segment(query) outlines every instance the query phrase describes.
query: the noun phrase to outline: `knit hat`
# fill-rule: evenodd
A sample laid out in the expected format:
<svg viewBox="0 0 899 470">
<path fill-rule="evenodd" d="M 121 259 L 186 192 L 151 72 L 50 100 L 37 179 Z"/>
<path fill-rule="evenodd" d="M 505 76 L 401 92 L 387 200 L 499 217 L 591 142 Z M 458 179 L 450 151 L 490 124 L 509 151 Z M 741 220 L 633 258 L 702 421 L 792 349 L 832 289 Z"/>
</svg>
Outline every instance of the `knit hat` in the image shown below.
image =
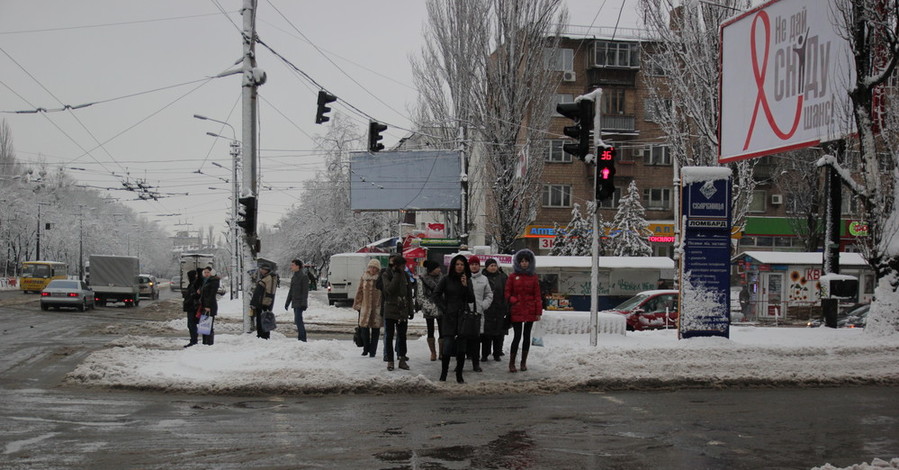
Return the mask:
<svg viewBox="0 0 899 470">
<path fill-rule="evenodd" d="M 425 260 L 423 264 L 424 267 L 427 273 L 429 273 L 435 269 L 440 268 L 440 264 L 432 260 Z"/>
<path fill-rule="evenodd" d="M 380 270 L 381 266 L 380 262 L 376 259 L 372 259 L 368 262 L 367 267 L 373 267 Z"/>
<path fill-rule="evenodd" d="M 484 268 L 488 267 L 493 264 L 498 264 L 496 259 L 490 258 L 488 258 L 485 262 L 484 266 L 486 267 Z"/>
<path fill-rule="evenodd" d="M 271 267 L 270 265 L 266 263 L 263 263 L 258 266 L 258 269 L 264 269 L 268 271 L 271 271 Z"/>
<path fill-rule="evenodd" d="M 468 263 L 471 264 L 475 264 L 480 265 L 480 258 L 476 255 L 472 255 L 472 256 L 468 258 Z"/>
</svg>

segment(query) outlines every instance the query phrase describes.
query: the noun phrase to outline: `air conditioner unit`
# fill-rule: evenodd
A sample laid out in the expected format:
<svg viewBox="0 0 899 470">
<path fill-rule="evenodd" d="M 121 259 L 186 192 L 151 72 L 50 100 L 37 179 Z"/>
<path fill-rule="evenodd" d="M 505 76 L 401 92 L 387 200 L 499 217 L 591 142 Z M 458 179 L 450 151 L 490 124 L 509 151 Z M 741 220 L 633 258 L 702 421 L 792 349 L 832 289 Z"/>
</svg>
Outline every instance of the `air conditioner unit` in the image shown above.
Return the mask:
<svg viewBox="0 0 899 470">
<path fill-rule="evenodd" d="M 632 149 L 632 156 L 635 158 L 642 158 L 644 154 L 644 149 L 643 147 L 640 147 Z"/>
<path fill-rule="evenodd" d="M 779 205 L 783 204 L 783 195 L 779 194 L 772 194 L 771 197 L 771 204 L 774 205 Z"/>
<path fill-rule="evenodd" d="M 562 77 L 563 81 L 568 82 L 575 82 L 576 80 L 576 72 L 572 71 L 564 71 Z"/>
</svg>

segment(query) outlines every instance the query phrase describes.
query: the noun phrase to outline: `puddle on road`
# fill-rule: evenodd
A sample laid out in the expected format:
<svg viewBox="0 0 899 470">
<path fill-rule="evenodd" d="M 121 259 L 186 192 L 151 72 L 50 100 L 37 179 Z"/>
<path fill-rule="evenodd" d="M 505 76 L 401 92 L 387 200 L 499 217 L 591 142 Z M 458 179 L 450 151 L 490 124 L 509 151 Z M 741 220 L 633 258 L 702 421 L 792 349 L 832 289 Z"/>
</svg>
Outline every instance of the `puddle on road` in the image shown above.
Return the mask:
<svg viewBox="0 0 899 470">
<path fill-rule="evenodd" d="M 374 454 L 377 459 L 396 466 L 389 468 L 394 469 L 409 469 L 416 468 L 439 469 L 476 468 L 531 468 L 536 462 L 532 451 L 535 445 L 525 431 L 514 431 L 505 434 L 480 446 L 459 446 L 437 447 L 418 450 L 396 450 Z"/>
</svg>

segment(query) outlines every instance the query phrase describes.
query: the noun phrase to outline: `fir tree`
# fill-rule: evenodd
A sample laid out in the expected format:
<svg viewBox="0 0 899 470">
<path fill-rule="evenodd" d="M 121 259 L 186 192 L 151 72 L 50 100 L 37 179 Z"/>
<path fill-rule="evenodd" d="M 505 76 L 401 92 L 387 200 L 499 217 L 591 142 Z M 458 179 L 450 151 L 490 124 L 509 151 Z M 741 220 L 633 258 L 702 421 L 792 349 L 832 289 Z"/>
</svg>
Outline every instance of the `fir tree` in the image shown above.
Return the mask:
<svg viewBox="0 0 899 470">
<path fill-rule="evenodd" d="M 590 256 L 592 245 L 592 222 L 589 218 L 595 209 L 592 203 L 588 204 L 587 210 L 588 214 L 587 219 L 580 213 L 580 205 L 575 203 L 572 210 L 572 218 L 568 224 L 564 229 L 560 229 L 557 223 L 555 226 L 555 236 L 553 249 L 549 253 L 554 256 Z M 598 224 L 602 227 L 601 219 Z"/>
<path fill-rule="evenodd" d="M 609 250 L 613 256 L 652 256 L 652 250 L 647 239 L 650 234 L 648 223 L 645 219 L 645 210 L 640 201 L 640 196 L 636 184 L 633 180 L 628 187 L 626 196 L 620 198 L 618 211 L 612 223 L 613 232 L 610 236 Z"/>
</svg>

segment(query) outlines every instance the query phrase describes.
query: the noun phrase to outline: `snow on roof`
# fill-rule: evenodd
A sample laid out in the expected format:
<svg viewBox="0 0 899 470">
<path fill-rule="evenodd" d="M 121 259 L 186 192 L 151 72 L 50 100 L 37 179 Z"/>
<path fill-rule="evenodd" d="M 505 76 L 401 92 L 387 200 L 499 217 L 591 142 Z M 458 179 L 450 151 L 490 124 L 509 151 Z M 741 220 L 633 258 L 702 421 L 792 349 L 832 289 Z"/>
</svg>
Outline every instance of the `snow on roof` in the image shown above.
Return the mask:
<svg viewBox="0 0 899 470">
<path fill-rule="evenodd" d="M 745 256 L 750 257 L 762 264 L 803 265 L 819 265 L 823 263 L 823 252 L 786 252 L 764 251 L 746 251 L 736 256 L 735 259 Z M 839 256 L 839 262 L 841 266 L 868 266 L 868 264 L 859 253 L 841 252 Z"/>
<path fill-rule="evenodd" d="M 684 167 L 682 170 L 682 180 L 683 184 L 688 184 L 696 182 L 721 180 L 731 177 L 732 173 L 730 169 L 726 167 Z"/>
</svg>

